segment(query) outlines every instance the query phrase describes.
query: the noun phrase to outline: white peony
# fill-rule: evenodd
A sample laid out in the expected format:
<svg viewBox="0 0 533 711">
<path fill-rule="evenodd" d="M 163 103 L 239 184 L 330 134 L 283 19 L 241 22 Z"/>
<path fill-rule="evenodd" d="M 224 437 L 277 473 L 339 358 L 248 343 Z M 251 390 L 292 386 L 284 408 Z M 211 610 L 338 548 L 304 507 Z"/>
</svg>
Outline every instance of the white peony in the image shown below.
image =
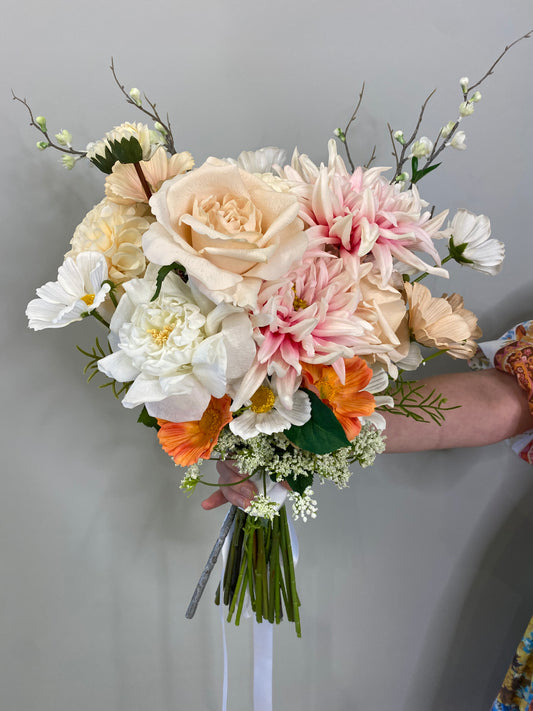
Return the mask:
<svg viewBox="0 0 533 711">
<path fill-rule="evenodd" d="M 31 301 L 27 306 L 26 313 L 29 320 L 29 327 L 35 330 L 63 327 L 71 323 L 82 319 L 84 313 L 89 313 L 101 305 L 110 289 L 110 284 L 102 284 L 108 277 L 108 273 L 105 259 L 101 254 L 94 252 L 84 252 L 73 258 L 67 258 L 58 271 L 58 278 L 56 282 L 48 282 L 36 291 L 38 298 Z"/>
<path fill-rule="evenodd" d="M 228 304 L 216 305 L 172 272 L 165 278 L 159 296 L 152 302 L 156 289 L 157 266 L 149 265 L 144 279 L 134 279 L 124 284 L 125 292 L 111 321 L 110 343 L 115 352 L 99 361 L 99 369 L 114 380 L 131 383 L 122 403 L 128 409 L 144 403 L 150 415 L 175 422 L 200 420 L 212 397 L 220 398 L 227 393 L 231 394 L 234 384 L 250 369 L 256 350 L 249 317 L 243 310 Z"/>
<path fill-rule="evenodd" d="M 490 220 L 484 215 L 476 215 L 465 209 L 459 209 L 453 219 L 448 228 L 440 233 L 450 239 L 449 246 L 451 256 L 457 261 L 478 271 L 493 275 L 500 271 L 505 255 L 505 247 L 503 243 L 495 239 L 490 238 L 491 233 Z"/>
</svg>

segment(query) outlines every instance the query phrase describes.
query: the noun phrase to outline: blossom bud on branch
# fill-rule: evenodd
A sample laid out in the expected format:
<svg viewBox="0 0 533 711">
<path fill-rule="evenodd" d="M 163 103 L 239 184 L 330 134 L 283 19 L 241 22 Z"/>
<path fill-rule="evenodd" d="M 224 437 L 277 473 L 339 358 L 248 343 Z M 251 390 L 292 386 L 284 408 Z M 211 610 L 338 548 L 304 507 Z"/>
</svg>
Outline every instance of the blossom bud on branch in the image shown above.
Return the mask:
<svg viewBox="0 0 533 711">
<path fill-rule="evenodd" d="M 35 122 L 41 131 L 44 133 L 47 131 L 46 119 L 42 116 L 38 116 L 37 118 L 36 116 Z"/>
<path fill-rule="evenodd" d="M 134 87 L 134 88 L 130 89 L 129 94 L 130 97 L 135 104 L 140 107 L 142 105 L 141 94 L 139 90 L 140 89 Z"/>
</svg>

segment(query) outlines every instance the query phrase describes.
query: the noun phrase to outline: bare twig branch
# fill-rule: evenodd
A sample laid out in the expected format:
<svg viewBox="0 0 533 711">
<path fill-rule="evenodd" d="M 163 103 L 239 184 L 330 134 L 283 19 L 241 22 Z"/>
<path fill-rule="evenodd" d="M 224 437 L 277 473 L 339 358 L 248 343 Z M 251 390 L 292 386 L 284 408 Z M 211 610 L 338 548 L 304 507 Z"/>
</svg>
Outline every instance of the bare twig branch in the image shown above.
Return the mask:
<svg viewBox="0 0 533 711">
<path fill-rule="evenodd" d="M 175 154 L 176 152 L 169 119 L 167 112 L 166 122 L 162 119 L 157 110 L 155 102 L 152 102 L 144 93 L 144 97 L 150 107 L 151 111 L 149 111 L 141 105 L 140 105 L 133 100 L 118 79 L 115 69 L 113 57 L 112 56 L 110 67 L 114 80 L 128 103 L 132 105 L 148 116 L 154 121 L 160 123 L 164 128 L 166 132 L 165 141 L 165 145 L 170 154 Z"/>
<path fill-rule="evenodd" d="M 403 172 L 403 166 L 407 159 L 407 151 L 416 138 L 427 106 L 430 100 L 437 90 L 435 88 L 427 97 L 421 107 L 417 122 L 415 128 L 410 137 L 402 146 L 402 150 L 398 159 L 397 160 L 396 170 L 391 183 L 395 182 L 396 178 Z"/>
<path fill-rule="evenodd" d="M 232 505 L 225 518 L 221 530 L 198 582 L 184 617 L 188 619 L 192 619 L 194 615 L 211 573 L 215 565 L 225 540 L 230 530 L 237 511 L 237 507 Z"/>
<path fill-rule="evenodd" d="M 355 169 L 355 167 L 351 157 L 347 141 L 347 135 L 351 125 L 356 119 L 363 98 L 365 87 L 365 82 L 363 82 L 361 90 L 359 96 L 358 101 L 353 113 L 344 130 L 344 139 L 343 141 L 345 148 L 348 160 L 353 172 Z"/>
<path fill-rule="evenodd" d="M 533 30 L 531 30 L 525 34 L 508 45 L 507 45 L 503 51 L 487 71 L 484 76 L 473 85 L 469 87 L 469 92 L 472 91 L 485 81 L 489 76 L 493 74 L 493 70 L 511 48 L 522 40 L 530 38 L 533 34 Z"/>
<path fill-rule="evenodd" d="M 27 101 L 26 98 L 22 99 L 20 97 L 16 96 L 13 90 L 11 90 L 13 100 L 20 102 L 25 106 L 30 116 L 30 125 L 36 128 L 46 139 L 48 146 L 64 153 L 85 157 L 87 151 L 80 151 L 67 146 L 61 146 L 55 143 L 51 138 L 47 130 L 43 130 L 36 121 L 30 106 Z"/>
<path fill-rule="evenodd" d="M 374 161 L 376 157 L 376 145 L 374 145 L 373 148 L 372 153 L 370 157 L 364 166 L 365 169 L 368 169 Z"/>
</svg>

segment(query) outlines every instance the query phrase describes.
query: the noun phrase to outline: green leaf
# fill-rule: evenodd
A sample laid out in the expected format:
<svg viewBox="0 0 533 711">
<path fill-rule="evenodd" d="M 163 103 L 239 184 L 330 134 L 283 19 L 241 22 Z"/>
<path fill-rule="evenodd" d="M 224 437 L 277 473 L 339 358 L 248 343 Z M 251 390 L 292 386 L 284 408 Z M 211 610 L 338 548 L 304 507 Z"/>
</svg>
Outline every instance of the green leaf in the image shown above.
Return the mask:
<svg viewBox="0 0 533 711">
<path fill-rule="evenodd" d="M 150 416 L 146 408 L 147 407 L 143 407 L 139 416 L 137 422 L 143 424 L 148 427 L 153 428 L 157 430 L 161 429 L 157 422 L 157 418 Z"/>
<path fill-rule="evenodd" d="M 138 139 L 132 136 L 128 138 L 124 137 L 120 140 L 110 141 L 109 144 L 111 151 L 118 161 L 124 164 L 135 163 L 140 162 L 143 158 L 143 151 Z"/>
<path fill-rule="evenodd" d="M 304 475 L 294 476 L 290 476 L 286 477 L 286 480 L 290 486 L 293 491 L 295 491 L 301 495 L 303 495 L 306 488 L 312 486 L 314 477 L 313 473 L 311 473 L 306 476 Z"/>
<path fill-rule="evenodd" d="M 105 146 L 104 154 L 99 153 L 89 160 L 105 174 L 111 174 L 113 166 L 117 161 L 121 163 L 133 163 L 140 162 L 143 158 L 142 148 L 137 138 L 133 137 L 127 138 L 125 137 L 120 140 L 109 141 Z"/>
<path fill-rule="evenodd" d="M 442 163 L 439 163 L 432 166 L 430 166 L 419 171 L 413 172 L 413 176 L 411 182 L 415 183 L 419 181 L 426 175 L 439 167 Z"/>
<path fill-rule="evenodd" d="M 467 243 L 456 245 L 453 240 L 453 234 L 450 238 L 448 245 L 450 257 L 459 263 L 465 264 L 472 263 L 472 260 L 467 259 L 463 254 L 466 249 L 468 245 Z"/>
<path fill-rule="evenodd" d="M 323 403 L 315 393 L 304 389 L 311 401 L 311 418 L 302 426 L 293 426 L 284 432 L 285 436 L 295 445 L 304 450 L 318 454 L 325 454 L 350 445 L 350 444 L 341 425 L 329 407 Z"/>
<path fill-rule="evenodd" d="M 152 298 L 151 297 L 151 302 L 155 301 L 158 297 L 160 293 L 162 286 L 164 280 L 169 273 L 175 270 L 184 273 L 185 271 L 184 267 L 176 262 L 164 266 L 159 269 L 156 281 L 156 290 Z"/>
</svg>

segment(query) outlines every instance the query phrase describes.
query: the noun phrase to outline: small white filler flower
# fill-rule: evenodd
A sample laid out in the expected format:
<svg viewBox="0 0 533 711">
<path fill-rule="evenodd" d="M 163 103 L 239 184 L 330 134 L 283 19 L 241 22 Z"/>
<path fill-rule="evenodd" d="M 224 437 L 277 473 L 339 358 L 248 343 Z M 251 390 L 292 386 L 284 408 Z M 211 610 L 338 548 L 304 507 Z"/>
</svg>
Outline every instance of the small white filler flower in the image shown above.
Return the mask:
<svg viewBox="0 0 533 711">
<path fill-rule="evenodd" d="M 89 313 L 101 305 L 110 289 L 110 284 L 102 284 L 108 278 L 108 272 L 105 257 L 97 252 L 82 252 L 74 258 L 67 258 L 58 271 L 58 278 L 56 282 L 48 282 L 36 290 L 38 298 L 31 301 L 27 306 L 26 313 L 29 320 L 29 327 L 35 330 L 63 327 L 73 322 L 81 320 L 84 314 Z"/>
<path fill-rule="evenodd" d="M 505 247 L 503 243 L 495 239 L 490 239 L 491 231 L 489 218 L 484 215 L 476 215 L 465 209 L 459 209 L 447 229 L 442 231 L 442 235 L 449 238 L 449 248 L 451 257 L 460 263 L 487 274 L 494 275 L 500 271 L 505 255 Z"/>
</svg>

